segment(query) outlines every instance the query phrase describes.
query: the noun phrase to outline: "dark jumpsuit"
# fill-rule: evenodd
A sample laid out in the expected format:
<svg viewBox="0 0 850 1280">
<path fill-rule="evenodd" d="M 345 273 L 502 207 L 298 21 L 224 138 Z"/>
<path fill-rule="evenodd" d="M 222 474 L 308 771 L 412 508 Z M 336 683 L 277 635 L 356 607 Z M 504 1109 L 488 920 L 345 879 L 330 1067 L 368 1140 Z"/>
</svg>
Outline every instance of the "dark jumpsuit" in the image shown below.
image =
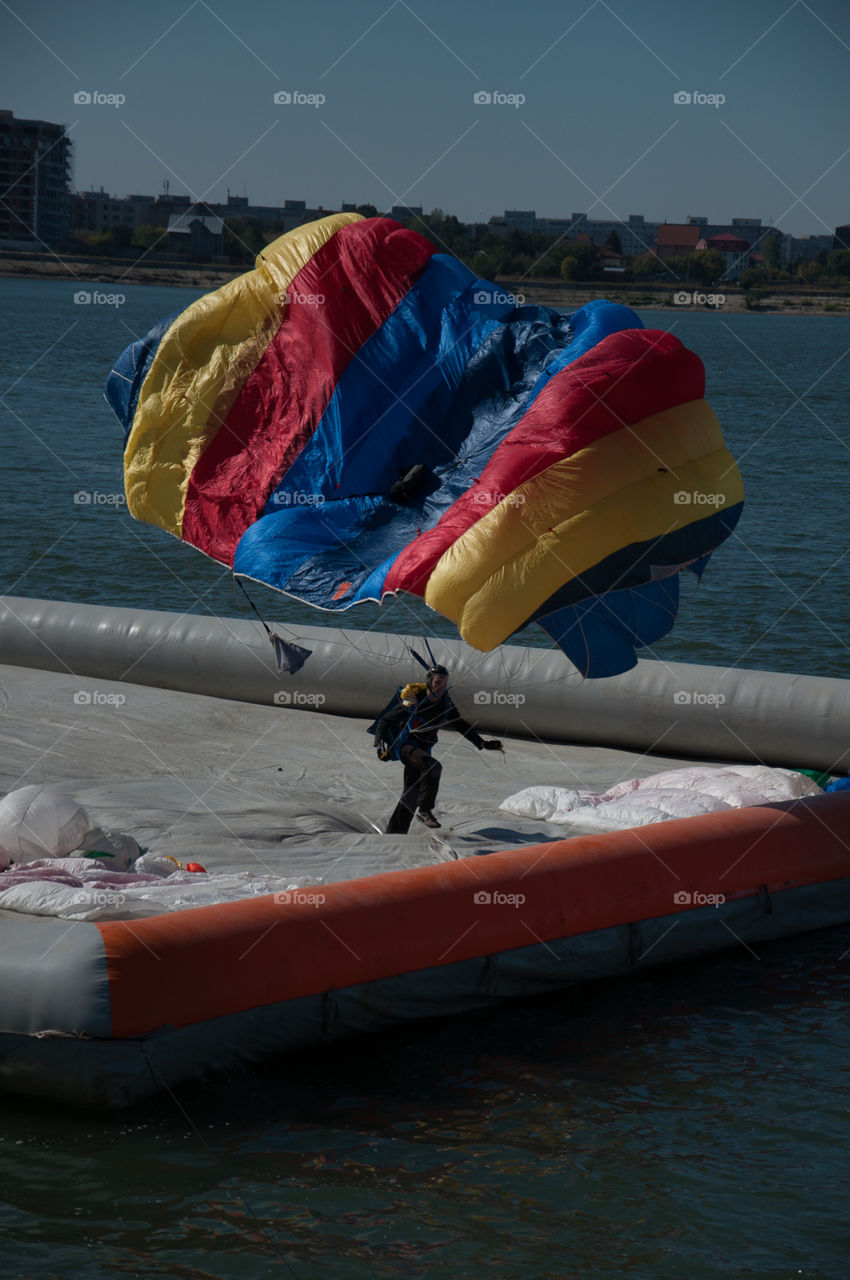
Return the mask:
<svg viewBox="0 0 850 1280">
<path fill-rule="evenodd" d="M 480 750 L 485 742 L 473 726 L 460 716 L 448 693 L 443 693 L 437 700 L 427 694 L 420 699 L 413 708 L 396 708 L 379 722 L 376 741 L 392 742 L 409 722 L 411 727 L 411 736 L 401 749 L 400 758 L 404 766 L 403 794 L 390 819 L 387 829 L 388 834 L 408 833 L 416 808 L 430 813 L 435 803 L 443 766 L 429 753 L 437 741 L 438 729 L 447 728 L 460 732 Z"/>
</svg>

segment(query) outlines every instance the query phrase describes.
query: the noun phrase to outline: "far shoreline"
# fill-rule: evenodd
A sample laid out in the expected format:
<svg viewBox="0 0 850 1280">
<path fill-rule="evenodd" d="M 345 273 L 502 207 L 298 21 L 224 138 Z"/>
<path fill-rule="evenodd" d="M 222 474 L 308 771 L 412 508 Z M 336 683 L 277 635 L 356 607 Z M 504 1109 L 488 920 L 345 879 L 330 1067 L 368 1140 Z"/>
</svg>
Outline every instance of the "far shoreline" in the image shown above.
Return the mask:
<svg viewBox="0 0 850 1280">
<path fill-rule="evenodd" d="M 638 310 L 667 310 L 680 313 L 711 312 L 720 314 L 849 316 L 850 312 L 850 292 L 807 290 L 803 292 L 759 288 L 758 304 L 747 306 L 745 292 L 736 286 L 697 286 L 680 282 L 673 285 L 645 285 L 640 282 L 623 283 L 604 280 L 573 285 L 555 279 L 497 280 L 492 282 L 519 301 L 542 305 L 564 312 L 572 312 L 592 300 L 603 296 Z M 140 265 L 124 260 L 68 260 L 46 257 L 21 260 L 0 258 L 1 278 L 61 280 L 79 284 L 144 285 L 212 291 L 251 269 L 249 264 L 237 268 L 202 264 L 191 266 Z M 673 302 L 674 294 L 685 293 L 698 300 L 685 304 Z M 704 302 L 703 298 L 724 297 L 722 305 Z"/>
</svg>

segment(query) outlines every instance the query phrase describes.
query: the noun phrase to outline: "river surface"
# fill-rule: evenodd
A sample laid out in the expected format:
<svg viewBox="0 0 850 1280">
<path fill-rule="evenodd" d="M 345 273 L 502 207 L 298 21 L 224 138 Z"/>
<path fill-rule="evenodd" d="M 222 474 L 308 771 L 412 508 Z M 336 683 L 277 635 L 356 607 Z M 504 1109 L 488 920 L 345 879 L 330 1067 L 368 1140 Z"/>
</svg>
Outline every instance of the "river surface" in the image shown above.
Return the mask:
<svg viewBox="0 0 850 1280">
<path fill-rule="evenodd" d="M 437 1020 L 183 1087 L 118 1116 L 83 1113 L 7 1098 L 0 1101 L 0 1276 L 101 1280 L 107 1277 L 300 1278 L 434 1277 L 449 1280 L 625 1277 L 640 1280 L 845 1280 L 850 1273 L 847 1137 L 850 1126 L 850 926 L 457 1017 Z M 683 312 L 642 312 L 646 325 L 672 330 L 706 362 L 709 397 L 744 476 L 748 500 L 737 534 L 715 555 L 702 584 L 686 583 L 678 625 L 655 650 L 666 659 L 850 677 L 847 629 L 850 556 L 850 319 Z M 101 392 L 114 357 L 161 316 L 180 309 L 196 294 L 189 290 L 103 284 L 101 295 L 123 294 L 123 302 L 75 302 L 72 284 L 0 279 L 0 445 L 3 473 L 2 594 L 251 617 L 224 570 L 161 533 L 132 522 L 122 504 L 120 434 Z M 257 587 L 257 603 L 272 618 L 315 624 L 315 613 Z M 422 620 L 401 603 L 386 610 L 380 625 L 400 631 Z M 344 618 L 347 626 L 375 625 L 369 606 Z M 547 643 L 529 628 L 527 643 Z"/>
</svg>

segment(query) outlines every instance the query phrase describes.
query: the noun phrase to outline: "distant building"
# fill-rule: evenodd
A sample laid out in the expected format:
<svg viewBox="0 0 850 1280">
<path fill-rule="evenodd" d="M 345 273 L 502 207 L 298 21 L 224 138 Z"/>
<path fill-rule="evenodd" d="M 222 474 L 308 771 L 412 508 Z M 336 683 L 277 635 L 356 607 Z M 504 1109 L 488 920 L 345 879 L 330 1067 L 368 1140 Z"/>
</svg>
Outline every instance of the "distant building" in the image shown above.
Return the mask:
<svg viewBox="0 0 850 1280">
<path fill-rule="evenodd" d="M 577 237 L 583 230 L 582 215 L 576 215 L 571 219 L 565 218 L 535 217 L 534 229 L 536 234 L 545 235 L 555 238 L 560 236 L 567 241 Z"/>
<path fill-rule="evenodd" d="M 583 233 L 593 245 L 600 246 L 605 245 L 612 232 L 617 232 L 623 254 L 631 256 L 654 248 L 659 224 L 646 221 L 643 215 L 630 214 L 627 221 L 616 219 L 590 219 L 586 213 L 574 212 L 568 217 L 537 217 L 535 210 L 505 210 L 499 222 L 510 230 L 514 229 L 555 238 L 562 237 L 567 240 L 577 239 Z"/>
<path fill-rule="evenodd" d="M 70 199 L 73 150 L 64 125 L 37 120 L 17 119 L 10 110 L 2 110 L 0 117 L 0 242 L 31 244 L 35 247 L 60 243 L 68 237 L 70 230 Z"/>
<path fill-rule="evenodd" d="M 144 197 L 134 196 L 125 197 L 129 201 L 145 202 L 142 210 L 143 224 L 166 228 L 170 218 L 174 214 L 189 210 L 192 206 L 191 198 L 187 195 L 179 195 L 161 194 L 152 202 Z"/>
<path fill-rule="evenodd" d="M 833 251 L 843 249 L 850 250 L 850 224 L 845 224 L 835 228 L 835 231 L 831 247 Z"/>
<path fill-rule="evenodd" d="M 704 229 L 707 237 L 712 237 L 723 234 L 735 236 L 745 241 L 751 250 L 761 251 L 766 235 L 772 235 L 777 241 L 777 245 L 780 257 L 785 255 L 785 241 L 788 237 L 776 227 L 771 225 L 763 225 L 762 220 L 757 218 L 732 218 L 731 223 L 727 224 L 711 224 Z"/>
<path fill-rule="evenodd" d="M 98 191 L 77 192 L 71 198 L 72 228 L 100 234 L 109 232 L 120 226 L 126 226 L 134 230 L 147 225 L 165 228 L 171 215 L 190 209 L 192 202 L 188 195 L 171 195 L 165 194 L 158 196 L 135 194 L 120 198 L 110 195 L 102 189 Z"/>
<path fill-rule="evenodd" d="M 534 210 L 504 210 L 504 221 L 509 229 L 534 234 L 536 230 L 536 215 Z"/>
<path fill-rule="evenodd" d="M 167 229 L 169 248 L 184 252 L 194 258 L 216 257 L 222 254 L 224 223 L 220 217 L 189 212 L 170 216 Z"/>
<path fill-rule="evenodd" d="M 485 226 L 486 234 L 506 238 L 513 228 L 509 228 L 505 222 L 503 217 L 493 215 Z"/>
<path fill-rule="evenodd" d="M 647 222 L 643 215 L 635 215 L 629 214 L 627 223 L 621 225 L 619 233 L 622 250 L 624 254 L 633 256 L 654 248 L 660 223 L 654 222 Z"/>
<path fill-rule="evenodd" d="M 394 219 L 401 222 L 407 221 L 418 218 L 421 219 L 423 215 L 423 210 L 422 206 L 397 205 L 392 207 L 389 216 Z"/>
<path fill-rule="evenodd" d="M 761 235 L 762 221 L 760 218 L 739 218 L 732 218 L 732 226 L 738 229 L 739 234 L 744 238 L 747 231 L 751 232 L 756 236 Z"/>
<path fill-rule="evenodd" d="M 716 235 L 699 239 L 695 250 L 712 250 L 722 254 L 725 264 L 723 275 L 723 279 L 734 280 L 750 265 L 750 247 L 746 239 L 727 233 L 723 233 Z"/>
<path fill-rule="evenodd" d="M 537 220 L 537 229 L 550 235 L 562 235 L 572 239 L 584 233 L 595 246 L 605 245 L 613 232 L 617 233 L 623 253 L 630 256 L 641 253 L 655 246 L 659 223 L 646 221 L 643 215 L 630 214 L 627 221 L 616 219 L 590 219 L 586 213 L 574 212 L 568 218 L 541 218 Z"/>
<path fill-rule="evenodd" d="M 711 223 L 707 217 L 690 215 L 686 218 L 686 225 L 699 226 L 701 238 L 708 238 L 724 234 L 736 236 L 745 241 L 751 249 L 760 244 L 769 232 L 776 236 L 779 242 L 780 256 L 783 251 L 783 244 L 787 237 L 774 226 L 764 226 L 760 218 L 751 218 L 733 217 L 729 223 Z"/>
<path fill-rule="evenodd" d="M 725 234 L 739 237 L 750 247 L 757 245 L 769 230 L 777 237 L 781 254 L 787 238 L 775 228 L 764 227 L 760 218 L 733 218 L 730 223 L 712 224 L 705 215 L 689 215 L 682 224 L 647 221 L 643 214 L 629 214 L 627 219 L 592 219 L 586 212 L 572 212 L 569 217 L 541 217 L 533 210 L 506 209 L 500 219 L 491 219 L 490 229 L 498 234 L 508 234 L 515 229 L 570 241 L 585 235 L 597 248 L 607 244 L 615 231 L 623 254 L 629 257 L 655 251 L 661 259 L 677 256 L 688 256 L 695 250 L 698 240 Z"/>
<path fill-rule="evenodd" d="M 790 263 L 809 263 L 813 261 L 823 252 L 830 253 L 833 248 L 835 238 L 831 235 L 806 235 L 799 237 L 785 236 L 785 247 L 787 255 L 786 261 Z M 848 228 L 848 239 L 850 239 L 850 228 Z"/>
<path fill-rule="evenodd" d="M 685 224 L 665 224 L 659 227 L 656 242 L 656 254 L 663 261 L 675 257 L 689 257 L 695 250 L 698 242 L 702 238 L 704 227 L 702 222 L 689 222 Z"/>
<path fill-rule="evenodd" d="M 485 223 L 459 223 L 473 240 L 488 236 L 508 237 L 516 230 L 567 243 L 584 240 L 598 248 L 606 246 L 615 231 L 623 257 L 641 257 L 649 252 L 664 261 L 674 257 L 690 257 L 701 240 L 714 242 L 719 236 L 730 238 L 717 244 L 732 269 L 745 250 L 727 247 L 739 240 L 747 246 L 748 258 L 759 257 L 768 234 L 776 239 L 779 256 L 783 264 L 812 261 L 823 251 L 850 247 L 850 223 L 836 228 L 834 236 L 791 237 L 756 217 L 733 217 L 729 223 L 711 223 L 706 215 L 688 215 L 683 223 L 650 222 L 641 214 L 629 214 L 626 219 L 591 219 L 586 212 L 574 212 L 568 217 L 541 217 L 532 209 L 507 209 Z M 227 194 L 226 203 L 208 203 L 195 207 L 189 195 L 131 195 L 119 198 L 100 191 L 79 192 L 70 198 L 73 228 L 104 233 L 121 226 L 135 229 L 146 224 L 166 229 L 174 216 L 190 213 L 213 218 L 253 221 L 279 235 L 337 211 L 307 206 L 306 200 L 288 199 L 272 207 L 251 204 L 248 196 Z M 423 206 L 394 205 L 388 215 L 401 222 L 423 219 Z M 15 120 L 16 124 L 63 132 L 63 126 Z M 13 119 L 11 112 L 0 113 L 0 131 Z M 70 142 L 65 137 L 61 149 L 70 165 Z M 11 214 L 0 205 L 0 228 L 5 214 L 7 233 Z M 342 212 L 357 212 L 357 204 L 345 201 Z M 7 150 L 2 153 L 8 171 Z"/>
<path fill-rule="evenodd" d="M 321 208 L 309 207 L 305 200 L 285 199 L 283 205 L 271 206 L 262 206 L 251 204 L 246 196 L 233 196 L 229 193 L 225 204 L 208 203 L 207 210 L 223 218 L 242 218 L 258 222 L 262 226 L 273 227 L 280 233 L 287 232 L 307 223 L 324 217 L 335 211 Z"/>
<path fill-rule="evenodd" d="M 627 263 L 627 256 L 623 253 L 619 253 L 611 247 L 604 245 L 597 248 L 597 261 L 599 265 L 607 274 L 624 274 Z"/>
<path fill-rule="evenodd" d="M 126 226 L 133 230 L 142 225 L 156 225 L 152 210 L 156 200 L 154 196 L 129 196 L 121 199 L 111 196 L 102 189 L 97 192 L 92 191 L 75 193 L 71 198 L 72 226 L 74 230 L 84 230 L 94 233 L 107 233 L 120 226 Z"/>
<path fill-rule="evenodd" d="M 108 194 L 102 189 L 98 191 L 78 192 L 72 197 L 73 229 L 99 233 L 108 232 L 122 225 L 134 229 L 146 225 L 171 229 L 170 223 L 173 218 L 190 212 L 205 217 L 253 220 L 264 226 L 272 226 L 283 233 L 335 211 L 308 207 L 304 200 L 286 200 L 282 206 L 252 206 L 247 196 L 227 195 L 226 203 L 206 203 L 197 207 L 189 195 L 131 195 L 119 198 Z"/>
</svg>

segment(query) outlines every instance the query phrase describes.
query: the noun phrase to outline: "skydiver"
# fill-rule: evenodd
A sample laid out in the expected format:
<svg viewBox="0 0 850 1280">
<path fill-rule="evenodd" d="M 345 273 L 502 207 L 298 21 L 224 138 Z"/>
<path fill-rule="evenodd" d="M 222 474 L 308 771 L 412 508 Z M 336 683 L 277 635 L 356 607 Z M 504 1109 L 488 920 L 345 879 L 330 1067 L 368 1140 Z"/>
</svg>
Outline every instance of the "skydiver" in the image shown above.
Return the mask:
<svg viewBox="0 0 850 1280">
<path fill-rule="evenodd" d="M 427 684 L 409 684 L 402 689 L 373 727 L 376 748 L 381 760 L 398 759 L 404 764 L 403 793 L 387 825 L 387 834 L 404 834 L 408 832 L 414 815 L 428 828 L 438 828 L 442 825 L 433 814 L 443 766 L 431 755 L 440 728 L 453 729 L 461 733 L 479 749 L 502 750 L 502 741 L 483 739 L 472 725 L 460 716 L 447 690 L 448 672 L 444 666 L 436 665 L 428 671 Z"/>
</svg>

